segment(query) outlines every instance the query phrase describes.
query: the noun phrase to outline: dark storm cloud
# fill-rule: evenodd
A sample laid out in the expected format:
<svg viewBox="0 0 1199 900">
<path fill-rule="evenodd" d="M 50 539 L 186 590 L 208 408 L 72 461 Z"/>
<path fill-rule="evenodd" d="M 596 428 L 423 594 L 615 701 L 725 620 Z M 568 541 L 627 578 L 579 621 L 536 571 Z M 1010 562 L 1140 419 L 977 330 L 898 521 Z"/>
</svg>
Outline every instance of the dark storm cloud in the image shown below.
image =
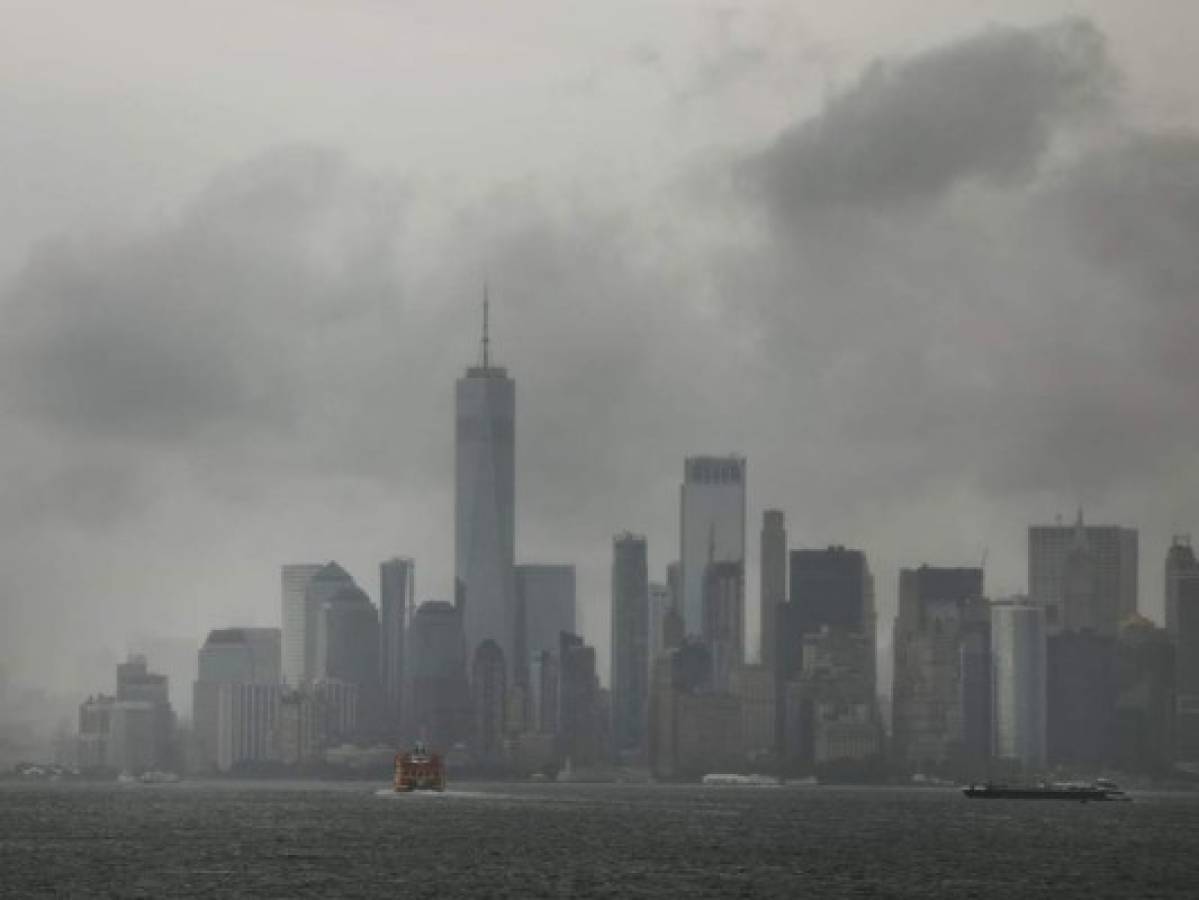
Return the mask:
<svg viewBox="0 0 1199 900">
<path fill-rule="evenodd" d="M 282 497 L 294 479 L 362 478 L 396 491 L 447 483 L 453 379 L 476 357 L 482 281 L 491 280 L 495 354 L 510 365 L 521 388 L 521 437 L 522 499 L 533 522 L 544 510 L 558 534 L 579 534 L 596 499 L 589 477 L 615 483 L 652 445 L 662 449 L 679 418 L 661 414 L 654 398 L 686 395 L 689 380 L 674 362 L 700 352 L 715 324 L 689 322 L 683 276 L 625 214 L 580 201 L 562 208 L 525 183 L 476 200 L 445 220 L 424 219 L 420 236 L 406 234 L 402 213 L 410 197 L 395 179 L 369 174 L 328 150 L 292 146 L 221 172 L 166 228 L 140 237 L 56 240 L 42 245 L 5 294 L 4 401 L 35 438 L 65 437 L 69 449 L 41 461 L 42 476 L 23 485 L 13 499 L 47 516 L 68 515 L 108 497 L 110 515 L 139 511 L 162 466 L 180 466 L 214 495 Z M 423 252 L 434 260 L 404 269 L 400 262 Z M 615 433 L 638 434 L 637 441 L 610 443 Z"/>
<path fill-rule="evenodd" d="M 760 243 L 727 255 L 718 273 L 724 296 L 738 299 L 759 339 L 772 376 L 759 383 L 763 408 L 789 409 L 790 416 L 759 420 L 762 432 L 789 449 L 787 466 L 759 459 L 755 475 L 802 484 L 803 501 L 825 521 L 902 523 L 902 532 L 953 548 L 960 537 L 947 533 L 937 511 L 970 497 L 968 508 L 1010 509 L 1012 536 L 1052 498 L 1099 507 L 1115 496 L 1139 496 L 1148 508 L 1164 508 L 1194 467 L 1193 395 L 1199 388 L 1199 316 L 1195 316 L 1199 167 L 1194 136 L 1129 132 L 1110 93 L 1119 76 L 1107 56 L 1104 37 L 1086 22 L 1070 21 L 1033 29 L 992 29 L 895 64 L 877 65 L 819 116 L 790 125 L 765 151 L 750 154 L 734 168 L 751 179 L 751 212 L 764 211 Z M 905 538 L 892 530 L 881 544 L 900 548 Z"/>
<path fill-rule="evenodd" d="M 831 98 L 820 115 L 791 127 L 746 166 L 748 177 L 784 221 L 804 216 L 806 210 L 843 206 L 886 207 L 911 201 L 933 199 L 959 182 L 974 178 L 1002 185 L 1026 179 L 1044 154 L 1061 122 L 1102 103 L 1110 86 L 1111 72 L 1102 35 L 1086 21 L 1071 20 L 1036 29 L 992 28 L 977 35 L 898 62 L 875 62 L 851 89 Z"/>
<path fill-rule="evenodd" d="M 387 236 L 396 211 L 381 204 L 395 195 L 373 193 L 373 185 L 355 184 L 344 160 L 326 150 L 288 147 L 224 174 L 168 227 L 142 237 L 65 239 L 43 243 L 11 286 L 4 309 L 4 351 L 7 402 L 47 425 L 81 436 L 178 443 L 215 430 L 255 431 L 289 429 L 302 414 L 301 371 L 322 357 L 322 343 L 298 338 L 320 325 L 332 323 L 370 299 L 362 288 L 381 275 L 380 234 Z"/>
</svg>

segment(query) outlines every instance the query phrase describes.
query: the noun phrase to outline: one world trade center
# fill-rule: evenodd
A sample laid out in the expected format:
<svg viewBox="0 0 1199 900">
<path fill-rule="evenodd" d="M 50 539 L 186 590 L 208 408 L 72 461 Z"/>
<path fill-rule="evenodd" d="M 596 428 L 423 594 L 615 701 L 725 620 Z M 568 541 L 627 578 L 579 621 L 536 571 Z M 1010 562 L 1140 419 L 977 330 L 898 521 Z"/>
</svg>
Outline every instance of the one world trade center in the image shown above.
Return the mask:
<svg viewBox="0 0 1199 900">
<path fill-rule="evenodd" d="M 503 367 L 492 366 L 489 355 L 488 308 L 485 298 L 481 365 L 470 367 L 456 385 L 456 419 L 455 602 L 463 617 L 468 666 L 481 643 L 491 638 L 503 652 L 507 670 L 513 672 L 515 640 L 514 529 L 514 435 L 515 385 Z"/>
</svg>

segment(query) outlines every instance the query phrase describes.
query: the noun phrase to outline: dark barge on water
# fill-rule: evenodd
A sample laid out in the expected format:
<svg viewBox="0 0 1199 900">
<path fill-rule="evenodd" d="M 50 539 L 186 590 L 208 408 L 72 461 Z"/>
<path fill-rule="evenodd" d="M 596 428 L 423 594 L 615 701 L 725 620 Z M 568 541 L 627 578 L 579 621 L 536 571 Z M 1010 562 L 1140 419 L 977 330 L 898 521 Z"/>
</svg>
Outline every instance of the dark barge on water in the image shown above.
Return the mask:
<svg viewBox="0 0 1199 900">
<path fill-rule="evenodd" d="M 980 785 L 972 784 L 962 790 L 967 798 L 978 799 L 1053 800 L 1080 802 L 1094 801 L 1098 802 L 1131 801 L 1130 797 L 1113 782 L 1106 779 L 1098 779 L 1089 783 L 1043 783 L 1035 785 L 1011 785 L 987 783 Z"/>
</svg>

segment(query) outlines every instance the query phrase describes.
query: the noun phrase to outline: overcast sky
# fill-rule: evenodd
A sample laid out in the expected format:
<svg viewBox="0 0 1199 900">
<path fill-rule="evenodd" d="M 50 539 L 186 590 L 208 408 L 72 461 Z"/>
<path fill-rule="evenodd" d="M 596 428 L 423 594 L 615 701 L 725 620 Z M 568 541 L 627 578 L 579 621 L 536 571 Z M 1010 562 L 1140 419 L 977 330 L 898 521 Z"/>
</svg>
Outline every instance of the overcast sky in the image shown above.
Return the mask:
<svg viewBox="0 0 1199 900">
<path fill-rule="evenodd" d="M 0 0 L 0 565 L 0 657 L 11 678 L 72 691 L 111 687 L 110 661 L 150 636 L 198 643 L 212 626 L 278 624 L 280 563 L 339 559 L 376 598 L 378 560 L 413 555 L 421 599 L 451 596 L 453 380 L 476 359 L 481 282 L 492 285 L 494 353 L 517 380 L 517 547 L 520 560 L 577 563 L 583 632 L 606 656 L 611 535 L 626 528 L 647 534 L 654 579 L 677 554 L 678 486 L 685 454 L 740 452 L 749 457 L 750 627 L 757 634 L 757 534 L 763 507 L 785 509 L 792 546 L 852 545 L 866 550 L 876 576 L 886 643 L 900 565 L 976 565 L 985 552 L 992 595 L 1025 589 L 1025 527 L 1085 508 L 1089 520 L 1141 528 L 1141 610 L 1161 618 L 1161 566 L 1172 532 L 1199 530 L 1199 73 L 1193 50 L 1199 7 L 1189 0 L 1079 2 L 946 0 L 803 2 L 408 3 L 385 0 L 211 2 Z"/>
</svg>

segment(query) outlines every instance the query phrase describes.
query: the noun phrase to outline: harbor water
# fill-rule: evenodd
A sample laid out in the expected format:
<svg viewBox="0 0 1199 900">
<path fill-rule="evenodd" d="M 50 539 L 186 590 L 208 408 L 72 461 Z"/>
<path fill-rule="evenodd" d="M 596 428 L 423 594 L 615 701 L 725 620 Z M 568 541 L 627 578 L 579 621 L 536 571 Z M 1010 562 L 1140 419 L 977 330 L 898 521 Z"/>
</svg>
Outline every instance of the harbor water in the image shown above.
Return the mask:
<svg viewBox="0 0 1199 900">
<path fill-rule="evenodd" d="M 373 783 L 224 782 L 152 785 L 0 784 L 0 892 L 5 896 L 211 896 L 346 897 L 542 896 L 1073 897 L 1195 897 L 1199 892 L 1199 794 L 1139 794 L 1128 804 L 1055 804 L 968 800 L 953 789 L 656 785 L 453 784 L 445 794 L 395 795 Z"/>
</svg>

